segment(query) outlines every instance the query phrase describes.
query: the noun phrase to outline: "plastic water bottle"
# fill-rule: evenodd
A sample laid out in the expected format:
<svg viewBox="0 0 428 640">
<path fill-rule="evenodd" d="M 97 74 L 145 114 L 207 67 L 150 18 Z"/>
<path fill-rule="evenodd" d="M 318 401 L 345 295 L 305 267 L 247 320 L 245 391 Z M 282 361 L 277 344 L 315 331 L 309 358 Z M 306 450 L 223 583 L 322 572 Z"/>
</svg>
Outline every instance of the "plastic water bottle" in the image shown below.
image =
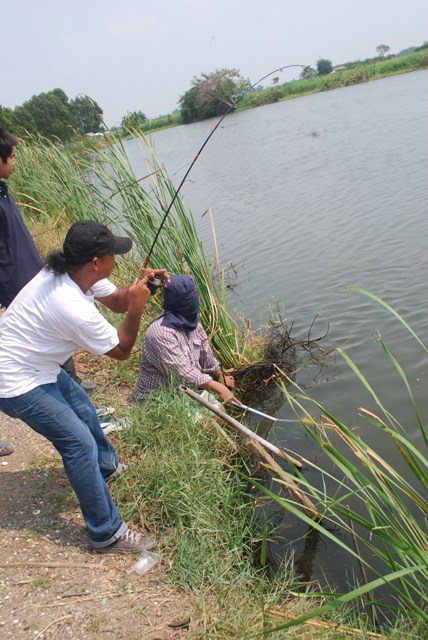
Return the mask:
<svg viewBox="0 0 428 640">
<path fill-rule="evenodd" d="M 140 556 L 132 569 L 139 575 L 143 575 L 160 563 L 161 559 L 161 555 L 148 551 L 144 551 Z"/>
</svg>

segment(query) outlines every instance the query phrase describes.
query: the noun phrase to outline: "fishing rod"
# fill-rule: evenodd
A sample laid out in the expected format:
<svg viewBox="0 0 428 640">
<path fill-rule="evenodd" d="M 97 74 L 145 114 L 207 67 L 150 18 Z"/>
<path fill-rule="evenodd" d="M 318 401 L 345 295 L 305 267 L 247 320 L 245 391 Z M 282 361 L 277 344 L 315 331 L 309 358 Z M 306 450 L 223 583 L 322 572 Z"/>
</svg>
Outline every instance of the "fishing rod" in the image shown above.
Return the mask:
<svg viewBox="0 0 428 640">
<path fill-rule="evenodd" d="M 220 118 L 205 140 L 189 166 L 184 176 L 175 192 L 169 205 L 164 214 L 163 218 L 155 236 L 142 268 L 147 268 L 150 258 L 165 222 L 176 199 L 189 174 L 208 142 L 212 136 L 229 113 L 234 109 L 244 97 L 266 78 L 276 73 L 281 72 L 285 69 L 296 67 L 304 68 L 304 65 L 296 64 L 292 64 L 283 66 L 266 74 L 243 92 L 239 97 L 234 104 L 230 105 L 226 112 Z"/>
</svg>

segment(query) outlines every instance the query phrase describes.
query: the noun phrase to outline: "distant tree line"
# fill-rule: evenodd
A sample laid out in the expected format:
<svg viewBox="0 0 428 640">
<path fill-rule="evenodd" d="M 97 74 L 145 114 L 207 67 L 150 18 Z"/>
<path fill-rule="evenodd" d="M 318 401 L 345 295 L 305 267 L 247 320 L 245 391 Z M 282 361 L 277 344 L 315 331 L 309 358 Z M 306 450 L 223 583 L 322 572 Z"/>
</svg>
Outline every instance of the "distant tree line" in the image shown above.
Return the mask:
<svg viewBox="0 0 428 640">
<path fill-rule="evenodd" d="M 316 76 L 323 76 L 328 75 L 334 70 L 331 60 L 321 58 L 317 61 L 316 65 L 316 69 L 310 66 L 304 67 L 300 75 L 300 78 L 305 79 L 312 78 Z M 390 46 L 385 44 L 379 44 L 376 48 L 379 58 L 384 59 L 386 55 L 390 50 Z M 348 63 L 344 66 L 350 67 L 356 64 L 360 64 L 360 60 L 355 63 Z"/>
<path fill-rule="evenodd" d="M 62 89 L 56 88 L 51 91 L 35 95 L 21 105 L 12 109 L 0 106 L 0 125 L 19 136 L 37 133 L 50 138 L 56 138 L 66 143 L 77 133 L 81 134 L 96 133 L 101 130 L 103 114 L 100 106 L 92 99 L 85 96 L 77 96 L 74 100 L 70 100 Z"/>
<path fill-rule="evenodd" d="M 179 110 L 175 113 L 149 120 L 141 110 L 129 112 L 122 118 L 120 126 L 125 132 L 134 129 L 145 131 L 181 123 L 185 124 L 209 118 L 221 116 L 229 110 L 234 110 L 245 93 L 245 107 L 275 102 L 294 92 L 295 81 L 281 85 L 277 76 L 272 79 L 273 87 L 265 90 L 260 83 L 249 92 L 251 85 L 249 79 L 243 77 L 237 68 L 222 68 L 210 73 L 203 73 L 198 77 L 194 77 L 189 88 L 179 99 Z M 36 133 L 65 142 L 69 140 L 76 134 L 97 133 L 103 129 L 103 115 L 101 107 L 91 98 L 79 95 L 74 100 L 70 100 L 62 89 L 57 88 L 46 93 L 38 94 L 14 109 L 0 106 L 0 125 L 18 135 L 22 135 Z M 315 67 L 305 66 L 300 75 L 301 79 L 312 81 L 311 90 L 318 77 L 330 76 L 333 71 L 358 69 L 355 74 L 344 79 L 343 84 L 354 84 L 368 79 L 370 71 L 359 69 L 363 64 L 380 61 L 384 64 L 395 55 L 390 53 L 389 45 L 381 44 L 376 47 L 378 57 L 360 61 L 348 62 L 340 67 L 333 68 L 331 60 L 320 58 L 316 63 Z M 410 47 L 397 55 L 413 51 L 423 51 L 428 48 L 426 40 L 421 47 Z M 323 88 L 332 88 L 326 84 L 331 78 L 324 77 Z M 423 67 L 428 66 L 424 59 L 420 63 Z M 329 83 L 333 86 L 341 86 L 338 79 L 337 83 Z M 415 69 L 420 64 L 415 61 Z"/>
</svg>

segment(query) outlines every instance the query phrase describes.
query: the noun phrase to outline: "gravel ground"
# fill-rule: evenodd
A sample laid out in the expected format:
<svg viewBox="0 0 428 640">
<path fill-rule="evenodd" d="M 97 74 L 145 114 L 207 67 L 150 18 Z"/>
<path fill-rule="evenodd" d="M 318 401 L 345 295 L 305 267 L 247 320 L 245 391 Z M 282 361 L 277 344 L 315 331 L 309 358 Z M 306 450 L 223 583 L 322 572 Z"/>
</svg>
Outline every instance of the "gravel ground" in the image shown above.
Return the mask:
<svg viewBox="0 0 428 640">
<path fill-rule="evenodd" d="M 66 640 L 120 639 L 133 640 L 158 640 L 183 639 L 192 635 L 191 598 L 186 594 L 168 589 L 162 583 L 162 575 L 166 570 L 163 563 L 142 577 L 133 572 L 135 557 L 115 555 L 101 556 L 90 550 L 77 502 L 65 476 L 60 459 L 49 443 L 22 423 L 0 413 L 0 440 L 6 440 L 16 448 L 11 455 L 0 457 L 0 538 L 2 553 L 0 561 L 0 635 L 1 639 Z"/>
</svg>

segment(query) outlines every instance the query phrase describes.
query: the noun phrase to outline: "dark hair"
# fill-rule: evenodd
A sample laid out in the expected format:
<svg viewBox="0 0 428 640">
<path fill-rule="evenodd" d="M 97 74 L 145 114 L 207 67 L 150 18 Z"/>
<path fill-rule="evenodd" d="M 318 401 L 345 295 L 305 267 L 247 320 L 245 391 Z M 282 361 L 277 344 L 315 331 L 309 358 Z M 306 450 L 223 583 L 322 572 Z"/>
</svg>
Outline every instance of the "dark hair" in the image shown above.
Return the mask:
<svg viewBox="0 0 428 640">
<path fill-rule="evenodd" d="M 5 164 L 13 151 L 13 147 L 17 145 L 17 138 L 12 134 L 5 130 L 4 128 L 0 127 L 0 157 Z"/>
<path fill-rule="evenodd" d="M 69 270 L 75 271 L 79 271 L 85 265 L 73 266 L 69 265 L 66 260 L 64 253 L 59 251 L 49 253 L 45 263 L 45 268 L 49 271 L 53 272 L 54 275 L 63 275 Z"/>
</svg>

